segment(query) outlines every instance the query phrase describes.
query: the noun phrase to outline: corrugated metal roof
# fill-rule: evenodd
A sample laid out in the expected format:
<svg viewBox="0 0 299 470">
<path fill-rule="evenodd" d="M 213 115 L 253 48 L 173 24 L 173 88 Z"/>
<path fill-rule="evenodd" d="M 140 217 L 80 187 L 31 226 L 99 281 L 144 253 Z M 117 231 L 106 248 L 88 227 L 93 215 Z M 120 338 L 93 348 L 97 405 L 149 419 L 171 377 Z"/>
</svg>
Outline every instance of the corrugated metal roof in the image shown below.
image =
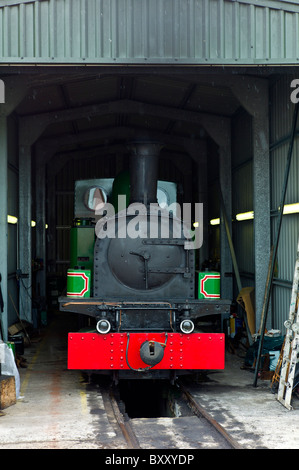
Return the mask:
<svg viewBox="0 0 299 470">
<path fill-rule="evenodd" d="M 199 136 L 201 126 L 196 122 L 185 121 L 176 117 L 174 111 L 178 109 L 193 112 L 199 112 L 231 117 L 241 105 L 230 88 L 224 85 L 219 87 L 213 85 L 213 76 L 207 75 L 203 77 L 188 77 L 162 76 L 137 74 L 133 76 L 119 75 L 105 75 L 93 74 L 85 72 L 79 77 L 70 76 L 62 78 L 60 83 L 56 83 L 43 81 L 39 86 L 35 86 L 15 110 L 18 116 L 23 117 L 73 108 L 77 109 L 95 104 L 107 104 L 124 100 L 134 108 L 131 112 L 129 108 L 118 113 L 115 105 L 115 113 L 109 114 L 104 112 L 86 117 L 73 117 L 72 121 L 78 133 L 94 129 L 102 130 L 123 125 L 133 128 L 140 128 L 168 133 L 183 137 L 192 135 Z M 60 123 L 52 123 L 44 133 L 44 137 L 63 134 L 68 135 L 72 132 L 70 120 Z M 152 115 L 148 112 L 147 105 L 160 107 L 164 106 L 169 113 L 164 117 L 157 112 Z M 99 142 L 107 141 L 107 136 L 103 137 L 100 131 L 97 138 Z M 145 106 L 141 115 L 138 111 L 137 105 Z M 119 121 L 120 113 L 123 117 L 123 122 Z"/>
<path fill-rule="evenodd" d="M 10 1 L 0 0 L 0 60 L 4 63 L 51 63 L 104 64 L 108 63 L 157 64 L 292 64 L 297 63 L 299 52 L 299 7 L 298 2 L 289 1 L 259 0 L 250 1 L 246 0 L 46 0 Z"/>
</svg>

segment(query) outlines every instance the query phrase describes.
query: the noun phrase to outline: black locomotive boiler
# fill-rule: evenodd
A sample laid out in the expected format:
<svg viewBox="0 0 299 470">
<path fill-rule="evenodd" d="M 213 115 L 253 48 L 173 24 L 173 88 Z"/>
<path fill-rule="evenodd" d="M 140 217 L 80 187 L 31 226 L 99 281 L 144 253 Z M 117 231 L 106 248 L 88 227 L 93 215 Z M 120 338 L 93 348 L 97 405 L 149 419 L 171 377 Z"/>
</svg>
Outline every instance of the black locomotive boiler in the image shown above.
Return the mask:
<svg viewBox="0 0 299 470">
<path fill-rule="evenodd" d="M 68 274 L 67 295 L 59 298 L 60 310 L 76 313 L 88 317 L 90 326 L 79 331 L 68 334 L 68 368 L 82 370 L 92 373 L 111 374 L 115 379 L 128 378 L 159 378 L 174 379 L 177 375 L 200 369 L 224 369 L 224 348 L 225 338 L 223 333 L 200 333 L 193 327 L 200 317 L 229 313 L 230 301 L 221 299 L 217 296 L 209 298 L 197 298 L 195 270 L 195 251 L 192 247 L 191 235 L 180 218 L 157 204 L 158 160 L 161 147 L 159 143 L 138 142 L 131 145 L 130 168 L 129 205 L 113 212 L 107 200 L 94 188 L 93 194 L 96 201 L 95 221 L 75 220 L 75 241 L 71 242 L 72 247 L 83 246 L 81 254 L 75 251 Z"/>
</svg>

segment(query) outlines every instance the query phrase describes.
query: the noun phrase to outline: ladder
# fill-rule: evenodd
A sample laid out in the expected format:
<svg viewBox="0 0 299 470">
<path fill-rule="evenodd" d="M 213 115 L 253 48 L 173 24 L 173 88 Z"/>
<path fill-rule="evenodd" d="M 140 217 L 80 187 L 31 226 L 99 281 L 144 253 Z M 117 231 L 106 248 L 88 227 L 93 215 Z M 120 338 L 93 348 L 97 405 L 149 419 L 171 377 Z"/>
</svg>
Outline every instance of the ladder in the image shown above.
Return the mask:
<svg viewBox="0 0 299 470">
<path fill-rule="evenodd" d="M 284 405 L 287 409 L 292 410 L 291 402 L 296 366 L 299 355 L 299 309 L 298 294 L 299 272 L 299 238 L 298 240 L 297 253 L 295 267 L 289 314 L 289 319 L 283 325 L 287 328 L 283 350 L 280 377 L 277 396 L 277 400 Z"/>
</svg>

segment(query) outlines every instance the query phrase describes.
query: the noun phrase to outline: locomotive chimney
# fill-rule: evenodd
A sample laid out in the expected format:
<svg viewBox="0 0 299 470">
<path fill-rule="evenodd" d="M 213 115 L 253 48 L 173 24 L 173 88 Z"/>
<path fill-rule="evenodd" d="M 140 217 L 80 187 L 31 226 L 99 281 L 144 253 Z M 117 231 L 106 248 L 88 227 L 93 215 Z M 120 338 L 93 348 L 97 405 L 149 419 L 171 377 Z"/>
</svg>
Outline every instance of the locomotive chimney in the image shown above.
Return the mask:
<svg viewBox="0 0 299 470">
<path fill-rule="evenodd" d="M 141 203 L 146 206 L 152 203 L 157 203 L 157 191 L 158 169 L 158 159 L 162 144 L 155 142 L 135 142 L 129 145 L 129 149 L 131 150 L 130 165 L 130 181 L 131 185 L 130 190 L 130 203 Z"/>
</svg>

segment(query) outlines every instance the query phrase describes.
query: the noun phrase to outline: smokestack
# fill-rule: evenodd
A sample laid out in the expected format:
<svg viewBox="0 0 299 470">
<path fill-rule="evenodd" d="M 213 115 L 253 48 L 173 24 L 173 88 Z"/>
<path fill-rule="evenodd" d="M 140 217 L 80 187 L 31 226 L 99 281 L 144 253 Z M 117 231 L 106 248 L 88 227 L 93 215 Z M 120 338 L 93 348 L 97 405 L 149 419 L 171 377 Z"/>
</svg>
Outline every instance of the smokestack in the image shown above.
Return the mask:
<svg viewBox="0 0 299 470">
<path fill-rule="evenodd" d="M 131 150 L 130 165 L 130 181 L 131 185 L 130 190 L 130 203 L 141 203 L 147 206 L 152 203 L 157 203 L 157 192 L 158 170 L 158 159 L 162 144 L 155 142 L 137 142 L 129 145 L 129 149 Z"/>
</svg>

